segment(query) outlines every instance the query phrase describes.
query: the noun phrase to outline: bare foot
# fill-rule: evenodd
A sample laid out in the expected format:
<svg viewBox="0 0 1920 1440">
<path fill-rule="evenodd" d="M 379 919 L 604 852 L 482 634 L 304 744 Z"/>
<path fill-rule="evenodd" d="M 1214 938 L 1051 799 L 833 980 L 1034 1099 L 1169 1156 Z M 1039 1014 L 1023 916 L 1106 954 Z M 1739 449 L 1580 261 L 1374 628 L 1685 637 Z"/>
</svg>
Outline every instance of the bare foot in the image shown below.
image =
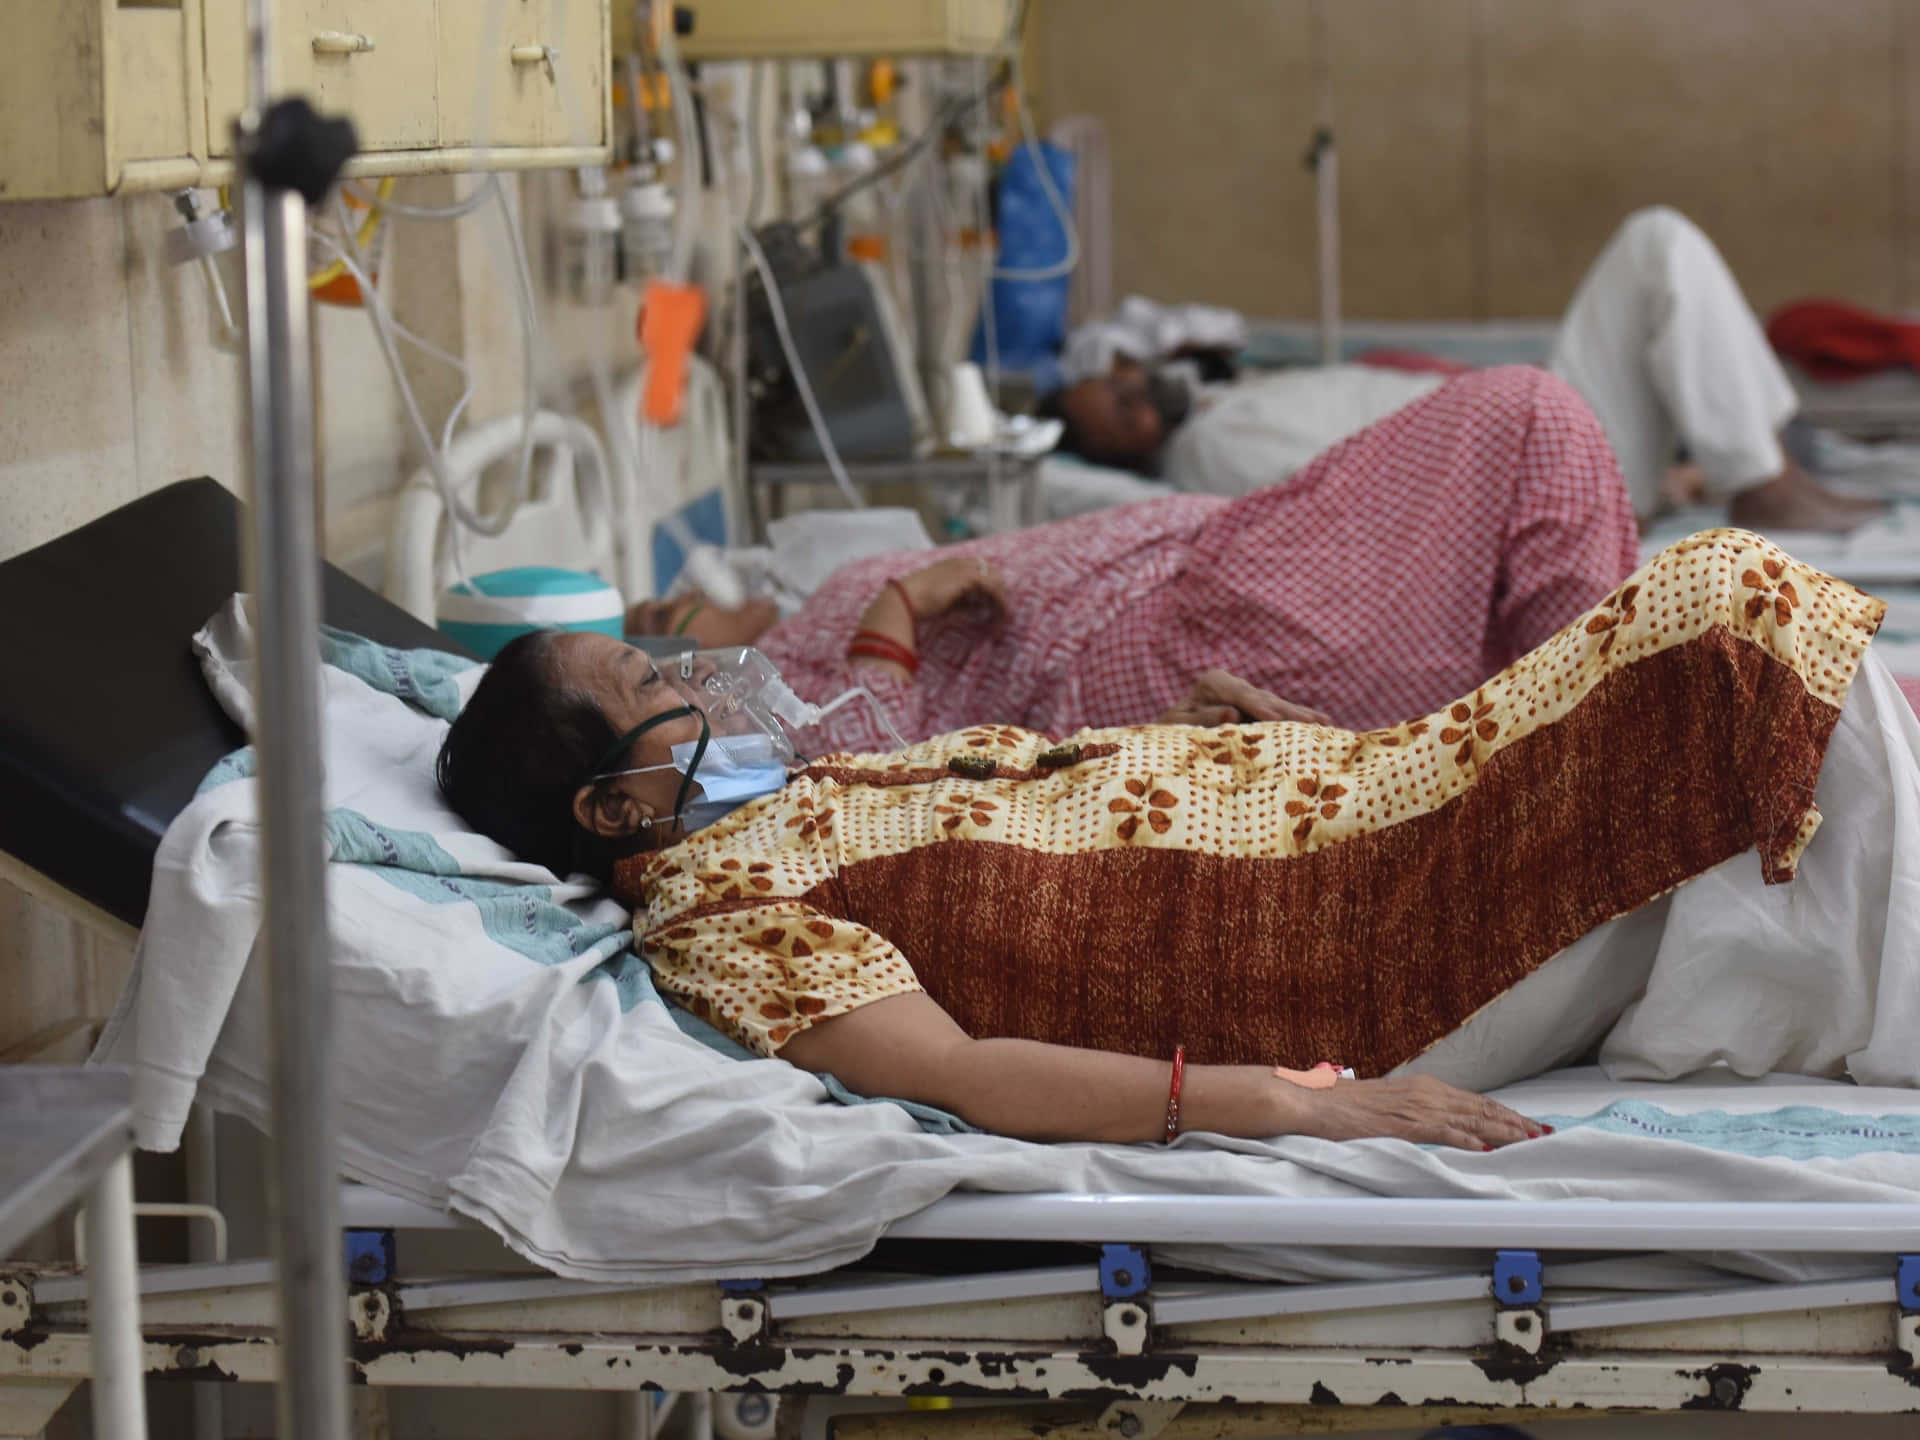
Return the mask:
<svg viewBox="0 0 1920 1440">
<path fill-rule="evenodd" d="M 1730 502 L 1730 520 L 1736 526 L 1763 531 L 1771 530 L 1846 533 L 1884 514 L 1886 506 L 1878 501 L 1843 496 L 1823 487 L 1791 459 L 1781 474 L 1761 485 L 1738 493 Z"/>
</svg>

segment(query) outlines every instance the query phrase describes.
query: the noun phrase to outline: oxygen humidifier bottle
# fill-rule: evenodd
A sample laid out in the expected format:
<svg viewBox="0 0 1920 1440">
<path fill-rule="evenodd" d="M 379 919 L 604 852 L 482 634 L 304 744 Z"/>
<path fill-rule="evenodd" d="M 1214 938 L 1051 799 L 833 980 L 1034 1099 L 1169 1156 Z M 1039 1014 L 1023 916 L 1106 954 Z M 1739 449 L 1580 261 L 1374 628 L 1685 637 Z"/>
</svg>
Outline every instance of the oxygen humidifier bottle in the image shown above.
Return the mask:
<svg viewBox="0 0 1920 1440">
<path fill-rule="evenodd" d="M 666 265 L 672 247 L 675 204 L 665 184 L 648 171 L 636 175 L 620 197 L 623 276 L 628 282 L 637 282 L 660 274 Z"/>
</svg>

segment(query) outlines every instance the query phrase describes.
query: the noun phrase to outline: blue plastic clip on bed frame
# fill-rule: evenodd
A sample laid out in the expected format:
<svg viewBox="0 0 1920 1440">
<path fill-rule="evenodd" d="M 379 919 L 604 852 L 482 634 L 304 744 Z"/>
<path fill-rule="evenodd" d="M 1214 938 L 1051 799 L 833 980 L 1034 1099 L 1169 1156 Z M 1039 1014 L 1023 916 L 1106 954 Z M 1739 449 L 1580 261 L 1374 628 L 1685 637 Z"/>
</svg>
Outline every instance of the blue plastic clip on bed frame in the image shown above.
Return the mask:
<svg viewBox="0 0 1920 1440">
<path fill-rule="evenodd" d="M 1151 1266 L 1143 1248 L 1125 1244 L 1105 1244 L 1101 1248 L 1098 1270 L 1103 1297 L 1110 1301 L 1130 1299 L 1145 1293 L 1151 1285 Z"/>
<path fill-rule="evenodd" d="M 1909 1313 L 1920 1313 L 1920 1254 L 1904 1254 L 1896 1257 L 1896 1292 L 1898 1305 L 1902 1311 Z"/>
<path fill-rule="evenodd" d="M 765 1289 L 765 1281 L 758 1279 L 731 1279 L 718 1282 L 723 1295 L 748 1295 L 757 1294 Z"/>
<path fill-rule="evenodd" d="M 1529 1250 L 1501 1250 L 1495 1252 L 1492 1278 L 1494 1299 L 1500 1306 L 1515 1307 L 1538 1305 L 1543 1294 L 1542 1267 L 1537 1252 Z"/>
<path fill-rule="evenodd" d="M 397 1256 L 394 1230 L 388 1229 L 348 1229 L 343 1232 L 346 1273 L 349 1285 L 369 1286 L 385 1284 L 396 1276 Z"/>
</svg>

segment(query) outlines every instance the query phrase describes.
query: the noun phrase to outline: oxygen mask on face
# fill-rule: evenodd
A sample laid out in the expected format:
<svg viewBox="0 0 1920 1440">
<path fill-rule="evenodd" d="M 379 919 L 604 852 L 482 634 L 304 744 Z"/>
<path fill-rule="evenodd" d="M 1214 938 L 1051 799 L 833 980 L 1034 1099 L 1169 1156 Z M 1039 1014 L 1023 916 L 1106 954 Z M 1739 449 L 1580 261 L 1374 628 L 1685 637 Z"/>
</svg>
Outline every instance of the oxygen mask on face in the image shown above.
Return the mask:
<svg viewBox="0 0 1920 1440">
<path fill-rule="evenodd" d="M 803 700 L 787 685 L 775 666 L 758 650 L 750 646 L 694 651 L 655 660 L 665 679 L 705 710 L 716 740 L 729 735 L 762 735 L 783 764 L 796 759 L 791 732 L 807 729 L 854 700 L 863 698 L 871 706 L 881 728 L 898 749 L 906 746 L 877 701 L 864 687 L 854 687 L 822 706 Z"/>
<path fill-rule="evenodd" d="M 682 777 L 672 814 L 684 832 L 709 824 L 740 805 L 783 788 L 798 756 L 789 732 L 809 727 L 850 699 L 863 695 L 874 705 L 884 729 L 899 739 L 865 689 L 853 689 L 823 708 L 800 699 L 761 652 L 748 646 L 693 652 L 653 659 L 656 677 L 685 703 L 647 718 L 618 739 L 589 778 L 594 781 L 632 774 L 676 772 Z M 642 735 L 659 726 L 686 717 L 698 720 L 700 737 L 669 745 L 669 763 L 616 769 Z"/>
</svg>

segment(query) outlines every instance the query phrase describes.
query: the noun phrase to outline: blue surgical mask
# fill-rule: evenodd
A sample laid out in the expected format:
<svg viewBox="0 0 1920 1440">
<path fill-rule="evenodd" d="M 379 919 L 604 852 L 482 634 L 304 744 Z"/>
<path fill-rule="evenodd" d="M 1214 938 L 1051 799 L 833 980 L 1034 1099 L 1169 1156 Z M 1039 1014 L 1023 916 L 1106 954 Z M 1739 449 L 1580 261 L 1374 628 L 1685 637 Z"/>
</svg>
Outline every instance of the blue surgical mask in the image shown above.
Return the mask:
<svg viewBox="0 0 1920 1440">
<path fill-rule="evenodd" d="M 699 742 L 686 742 L 669 747 L 674 768 L 698 785 L 705 803 L 730 809 L 749 800 L 778 791 L 787 783 L 787 770 L 770 737 L 760 733 L 712 736 L 699 756 Z"/>
</svg>

